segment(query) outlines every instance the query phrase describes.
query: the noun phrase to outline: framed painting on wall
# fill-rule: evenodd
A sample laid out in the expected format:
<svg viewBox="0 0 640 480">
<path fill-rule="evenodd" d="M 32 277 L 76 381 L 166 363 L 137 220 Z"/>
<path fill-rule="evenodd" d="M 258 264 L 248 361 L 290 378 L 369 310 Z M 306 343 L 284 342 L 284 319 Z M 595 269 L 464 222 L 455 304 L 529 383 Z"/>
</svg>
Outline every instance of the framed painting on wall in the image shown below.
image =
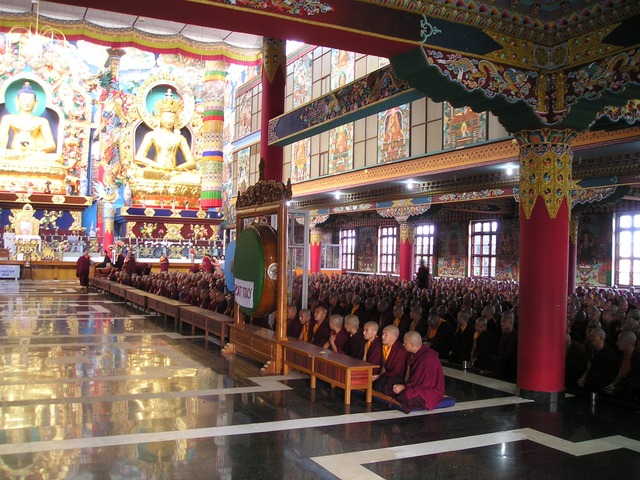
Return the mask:
<svg viewBox="0 0 640 480">
<path fill-rule="evenodd" d="M 478 114 L 473 111 L 470 107 L 455 108 L 447 102 L 443 102 L 443 149 L 461 148 L 487 140 L 487 116 L 486 112 Z"/>
</svg>

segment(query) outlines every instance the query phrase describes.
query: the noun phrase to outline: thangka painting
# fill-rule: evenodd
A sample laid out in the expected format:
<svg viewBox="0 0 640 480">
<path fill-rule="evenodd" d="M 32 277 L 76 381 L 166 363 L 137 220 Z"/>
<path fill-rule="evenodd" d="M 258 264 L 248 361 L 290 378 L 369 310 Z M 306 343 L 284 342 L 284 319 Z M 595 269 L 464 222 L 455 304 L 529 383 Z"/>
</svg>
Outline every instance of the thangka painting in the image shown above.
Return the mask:
<svg viewBox="0 0 640 480">
<path fill-rule="evenodd" d="M 443 136 L 443 149 L 459 148 L 478 143 L 487 139 L 487 116 L 486 112 L 479 114 L 475 113 L 470 107 L 454 108 L 447 102 L 443 102 L 444 110 L 443 119 L 444 123 Z"/>
<path fill-rule="evenodd" d="M 312 89 L 312 61 L 313 57 L 311 51 L 296 60 L 292 65 L 293 69 L 293 109 L 308 102 L 312 99 L 311 93 Z"/>
<path fill-rule="evenodd" d="M 353 168 L 353 124 L 350 123 L 336 128 L 330 131 L 330 144 L 329 157 L 328 174 L 334 174 L 349 171 Z"/>
<path fill-rule="evenodd" d="M 360 227 L 358 229 L 357 246 L 357 270 L 360 272 L 368 272 L 375 273 L 377 265 L 377 227 Z"/>
<path fill-rule="evenodd" d="M 466 276 L 468 231 L 468 225 L 462 222 L 457 222 L 453 223 L 445 223 L 440 226 L 440 232 L 438 240 L 438 275 L 445 277 L 462 277 Z"/>
<path fill-rule="evenodd" d="M 508 219 L 500 222 L 497 233 L 496 268 L 496 280 L 504 281 L 509 280 L 513 280 L 517 281 L 519 278 L 519 226 L 517 220 Z"/>
<path fill-rule="evenodd" d="M 355 77 L 355 55 L 353 52 L 349 52 L 342 50 L 332 50 L 331 57 L 331 89 L 333 90 L 341 87 L 353 81 Z"/>
<path fill-rule="evenodd" d="M 406 104 L 378 114 L 378 163 L 386 163 L 409 156 L 409 141 L 408 137 L 409 125 L 409 105 Z"/>
<path fill-rule="evenodd" d="M 238 193 L 242 193 L 246 191 L 249 185 L 249 170 L 250 150 L 250 146 L 241 150 L 237 154 L 237 165 L 238 169 L 237 182 L 237 189 Z"/>
<path fill-rule="evenodd" d="M 584 214 L 579 219 L 577 238 L 577 246 L 576 285 L 593 286 L 605 286 L 611 284 L 611 257 L 612 245 L 611 241 L 613 233 L 611 220 L 609 214 L 594 214 L 590 215 Z"/>
<path fill-rule="evenodd" d="M 251 108 L 251 101 L 252 97 L 251 92 L 247 92 L 241 96 L 238 100 L 237 110 L 238 126 L 238 138 L 241 138 L 251 133 L 251 119 L 252 115 Z"/>
<path fill-rule="evenodd" d="M 291 171 L 291 182 L 294 183 L 303 181 L 309 179 L 310 173 L 310 139 L 308 138 L 292 144 Z"/>
</svg>

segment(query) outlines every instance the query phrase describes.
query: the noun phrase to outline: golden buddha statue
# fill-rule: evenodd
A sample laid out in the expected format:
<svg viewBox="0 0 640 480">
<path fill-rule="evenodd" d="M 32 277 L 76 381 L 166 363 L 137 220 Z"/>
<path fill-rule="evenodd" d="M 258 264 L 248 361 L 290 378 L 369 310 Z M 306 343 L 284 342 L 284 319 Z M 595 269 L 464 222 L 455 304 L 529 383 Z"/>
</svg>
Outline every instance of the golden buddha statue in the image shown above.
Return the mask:
<svg viewBox="0 0 640 480">
<path fill-rule="evenodd" d="M 173 94 L 170 88 L 163 99 L 156 102 L 154 110 L 158 121 L 158 126 L 146 134 L 136 153 L 134 160 L 136 164 L 144 169 L 144 178 L 153 178 L 154 173 L 162 178 L 173 176 L 177 172 L 184 172 L 195 168 L 196 163 L 186 138 L 181 133 L 177 127 L 183 107 L 181 100 L 173 98 Z M 185 162 L 177 165 L 177 153 L 180 152 Z M 149 158 L 152 146 L 155 152 L 155 158 Z"/>
<path fill-rule="evenodd" d="M 0 158 L 8 160 L 26 160 L 30 163 L 46 164 L 48 163 L 57 165 L 61 164 L 61 156 L 56 153 L 56 143 L 48 120 L 37 115 L 33 112 L 37 104 L 37 98 L 36 93 L 27 81 L 19 91 L 16 98 L 17 114 L 5 114 L 0 122 Z M 13 135 L 9 145 L 10 134 Z"/>
</svg>

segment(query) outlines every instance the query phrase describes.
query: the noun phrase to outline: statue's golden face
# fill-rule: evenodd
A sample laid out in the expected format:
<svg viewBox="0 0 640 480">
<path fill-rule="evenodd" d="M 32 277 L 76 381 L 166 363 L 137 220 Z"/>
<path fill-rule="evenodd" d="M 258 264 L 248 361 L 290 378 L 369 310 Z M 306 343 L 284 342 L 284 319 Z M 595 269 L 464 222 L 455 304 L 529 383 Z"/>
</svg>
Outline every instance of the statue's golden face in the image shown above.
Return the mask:
<svg viewBox="0 0 640 480">
<path fill-rule="evenodd" d="M 176 113 L 167 111 L 160 113 L 160 124 L 161 128 L 172 129 L 173 129 L 176 123 Z"/>
<path fill-rule="evenodd" d="M 30 93 L 20 93 L 17 98 L 19 110 L 27 112 L 32 112 L 35 107 L 37 100 L 35 95 Z"/>
</svg>

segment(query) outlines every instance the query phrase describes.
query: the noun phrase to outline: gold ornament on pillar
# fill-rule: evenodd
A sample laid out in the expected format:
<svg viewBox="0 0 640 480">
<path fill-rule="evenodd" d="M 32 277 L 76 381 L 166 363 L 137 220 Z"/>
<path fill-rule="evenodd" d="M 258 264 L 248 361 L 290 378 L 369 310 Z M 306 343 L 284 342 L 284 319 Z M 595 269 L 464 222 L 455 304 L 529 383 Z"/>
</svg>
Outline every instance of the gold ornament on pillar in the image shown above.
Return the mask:
<svg viewBox="0 0 640 480">
<path fill-rule="evenodd" d="M 575 215 L 571 215 L 570 225 L 569 238 L 570 241 L 572 245 L 577 246 L 578 236 L 578 229 L 579 221 L 577 216 Z"/>
<path fill-rule="evenodd" d="M 310 237 L 311 245 L 317 246 L 321 245 L 322 237 L 322 230 L 320 229 L 313 228 L 311 231 Z"/>
<path fill-rule="evenodd" d="M 578 133 L 572 130 L 563 130 L 543 129 L 532 131 L 524 131 L 518 132 L 514 135 L 520 146 L 520 201 L 526 218 L 529 220 L 538 197 L 542 198 L 551 219 L 555 219 L 563 200 L 566 199 L 568 208 L 572 207 L 570 195 L 573 188 L 572 176 L 572 163 L 573 153 L 570 146 Z"/>
<path fill-rule="evenodd" d="M 266 72 L 269 83 L 272 83 L 279 68 L 281 68 L 286 77 L 286 55 L 283 40 L 265 37 L 263 40 L 262 61 L 262 65 Z"/>
<path fill-rule="evenodd" d="M 402 244 L 406 243 L 413 244 L 415 236 L 415 230 L 413 226 L 407 223 L 402 222 L 404 223 L 400 223 L 400 243 Z"/>
</svg>

